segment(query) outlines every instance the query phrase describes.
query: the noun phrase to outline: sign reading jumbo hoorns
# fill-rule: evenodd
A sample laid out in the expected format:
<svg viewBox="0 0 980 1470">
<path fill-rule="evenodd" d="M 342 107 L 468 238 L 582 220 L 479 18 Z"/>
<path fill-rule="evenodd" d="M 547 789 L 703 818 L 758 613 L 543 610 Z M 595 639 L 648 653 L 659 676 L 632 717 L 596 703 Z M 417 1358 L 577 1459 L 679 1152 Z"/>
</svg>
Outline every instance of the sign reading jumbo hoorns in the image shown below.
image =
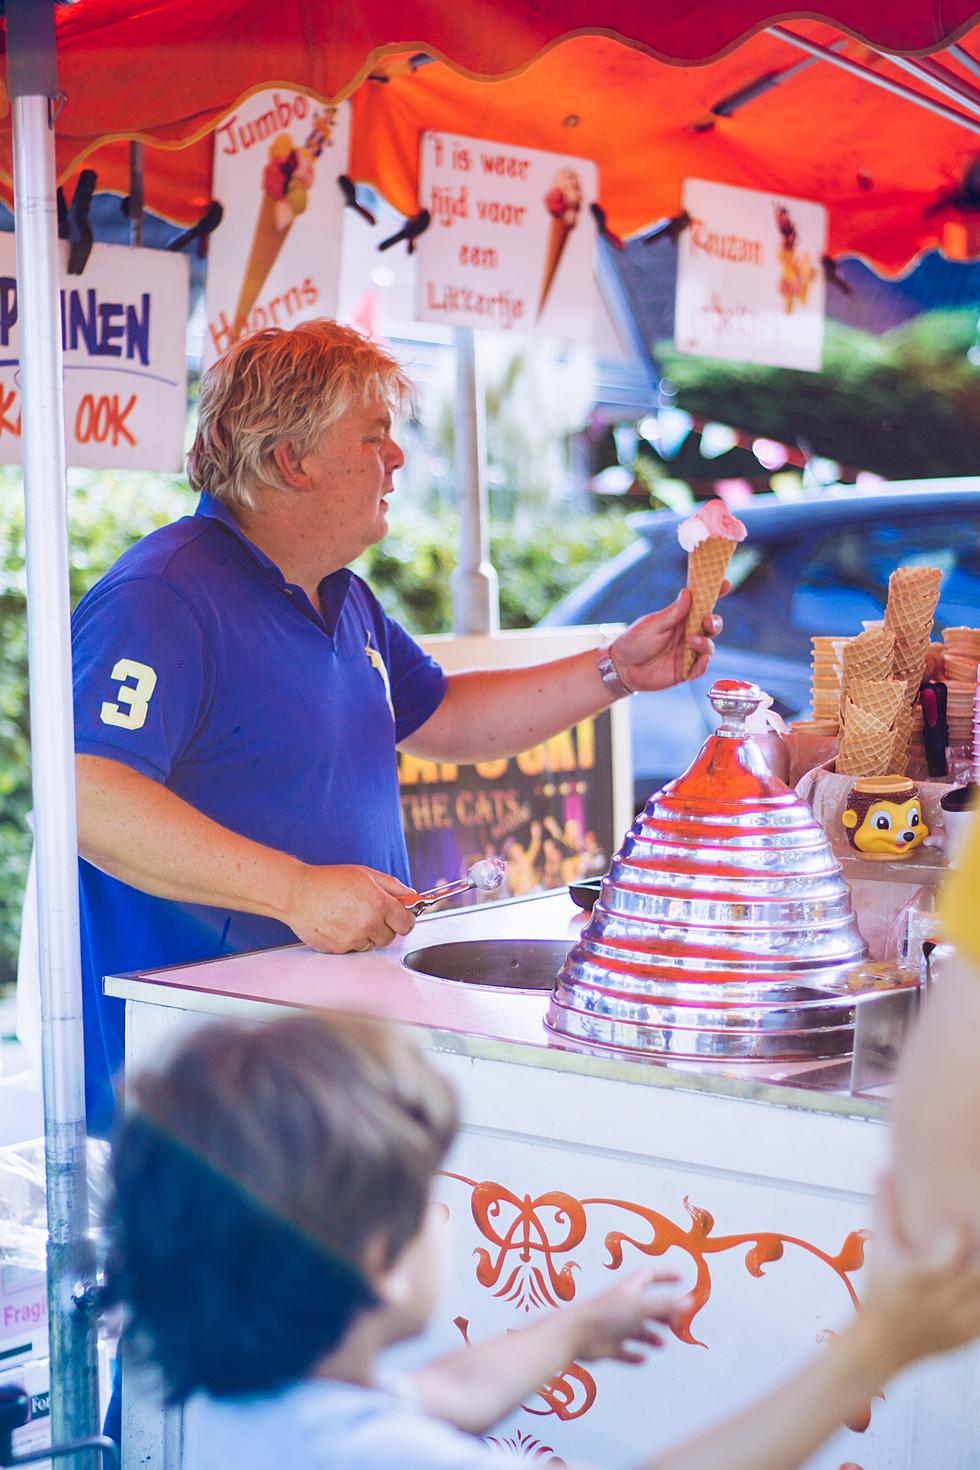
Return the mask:
<svg viewBox="0 0 980 1470">
<path fill-rule="evenodd" d="M 179 470 L 183 462 L 186 409 L 186 330 L 188 311 L 189 275 L 187 257 L 154 250 L 95 244 L 82 275 L 67 275 L 68 244 L 60 244 L 61 266 L 60 314 L 63 355 L 67 463 L 73 467 Z M 19 310 L 13 234 L 0 235 L 0 463 L 20 463 L 22 434 Z"/>
<path fill-rule="evenodd" d="M 343 197 L 336 179 L 347 172 L 349 147 L 349 105 L 328 106 L 284 86 L 249 96 L 215 131 L 212 195 L 224 209 L 223 221 L 211 238 L 207 275 L 205 365 L 211 363 L 243 333 L 273 326 L 288 328 L 315 317 L 336 315 L 340 268 Z"/>
<path fill-rule="evenodd" d="M 431 224 L 418 241 L 416 319 L 441 324 L 549 335 L 572 340 L 591 341 L 594 332 L 595 296 L 593 264 L 596 228 L 588 207 L 598 198 L 598 170 L 592 161 L 450 134 L 426 133 L 421 139 L 420 202 L 431 214 Z"/>
<path fill-rule="evenodd" d="M 795 198 L 691 179 L 684 182 L 682 200 L 691 223 L 679 235 L 675 314 L 675 345 L 681 352 L 819 372 L 822 360 L 825 282 L 821 261 L 826 251 L 827 211 L 823 206 Z"/>
</svg>

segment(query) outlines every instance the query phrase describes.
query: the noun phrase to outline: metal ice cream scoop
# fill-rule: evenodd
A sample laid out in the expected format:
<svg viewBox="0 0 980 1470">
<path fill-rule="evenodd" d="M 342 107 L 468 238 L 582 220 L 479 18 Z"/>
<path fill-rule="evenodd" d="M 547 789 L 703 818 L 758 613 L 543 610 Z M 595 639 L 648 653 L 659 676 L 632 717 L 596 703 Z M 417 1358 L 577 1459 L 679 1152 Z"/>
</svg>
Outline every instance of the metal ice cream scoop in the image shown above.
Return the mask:
<svg viewBox="0 0 980 1470">
<path fill-rule="evenodd" d="M 418 895 L 415 901 L 407 907 L 416 917 L 435 904 L 473 889 L 488 893 L 495 892 L 501 887 L 506 876 L 506 864 L 502 858 L 484 858 L 471 865 L 465 876 L 457 880 L 439 885 Z"/>
</svg>

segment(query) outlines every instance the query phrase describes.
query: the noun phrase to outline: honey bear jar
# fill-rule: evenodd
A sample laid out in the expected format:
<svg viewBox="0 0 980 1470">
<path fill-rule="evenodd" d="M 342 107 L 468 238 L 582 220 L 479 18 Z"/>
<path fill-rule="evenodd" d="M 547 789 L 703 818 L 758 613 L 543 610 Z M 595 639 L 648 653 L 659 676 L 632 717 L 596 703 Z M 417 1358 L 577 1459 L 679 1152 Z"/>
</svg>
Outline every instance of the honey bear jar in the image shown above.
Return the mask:
<svg viewBox="0 0 980 1470">
<path fill-rule="evenodd" d="M 894 861 L 906 859 L 929 836 L 929 829 L 925 823 L 918 787 L 907 777 L 898 775 L 857 779 L 852 785 L 841 818 L 850 843 L 858 857 L 871 861 Z"/>
</svg>

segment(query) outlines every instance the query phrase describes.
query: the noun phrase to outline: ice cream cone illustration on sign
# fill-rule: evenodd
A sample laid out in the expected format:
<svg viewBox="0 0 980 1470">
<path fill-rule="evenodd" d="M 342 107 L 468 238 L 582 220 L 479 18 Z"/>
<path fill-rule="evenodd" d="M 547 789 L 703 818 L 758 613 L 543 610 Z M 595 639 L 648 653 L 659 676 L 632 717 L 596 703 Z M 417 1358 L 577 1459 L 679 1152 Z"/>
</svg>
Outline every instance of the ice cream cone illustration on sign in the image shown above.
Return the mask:
<svg viewBox="0 0 980 1470">
<path fill-rule="evenodd" d="M 685 627 L 685 639 L 692 634 L 704 634 L 703 621 L 712 613 L 721 591 L 728 565 L 736 545 L 745 539 L 748 530 L 728 509 L 722 500 L 714 499 L 703 505 L 697 512 L 680 523 L 677 534 L 680 545 L 688 553 L 687 586 L 691 590 L 692 600 Z M 696 661 L 698 655 L 685 642 L 684 673 L 686 678 Z"/>
<path fill-rule="evenodd" d="M 236 338 L 246 330 L 249 317 L 278 257 L 296 217 L 306 210 L 309 187 L 313 184 L 314 164 L 330 140 L 332 121 L 326 112 L 313 117 L 312 127 L 302 146 L 297 149 L 289 132 L 280 133 L 270 144 L 267 163 L 262 176 L 262 198 L 251 247 L 234 315 L 234 334 Z"/>
<path fill-rule="evenodd" d="M 809 288 L 816 272 L 808 254 L 796 252 L 797 230 L 791 215 L 784 205 L 780 204 L 775 209 L 776 223 L 781 239 L 778 255 L 781 269 L 779 289 L 784 301 L 785 314 L 791 314 L 797 302 L 802 306 L 806 305 Z"/>
<path fill-rule="evenodd" d="M 537 313 L 538 320 L 543 314 L 568 237 L 577 224 L 583 201 L 583 191 L 579 176 L 575 170 L 566 167 L 558 170 L 544 200 L 545 207 L 550 217 L 550 228 L 541 290 Z"/>
</svg>

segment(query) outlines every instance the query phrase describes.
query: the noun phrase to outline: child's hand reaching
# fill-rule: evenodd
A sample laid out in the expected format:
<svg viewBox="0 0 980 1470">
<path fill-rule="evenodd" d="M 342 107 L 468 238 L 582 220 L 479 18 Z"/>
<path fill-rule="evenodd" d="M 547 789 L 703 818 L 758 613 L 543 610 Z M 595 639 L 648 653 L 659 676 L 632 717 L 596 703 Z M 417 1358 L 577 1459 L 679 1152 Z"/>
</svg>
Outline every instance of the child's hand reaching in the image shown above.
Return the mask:
<svg viewBox="0 0 980 1470">
<path fill-rule="evenodd" d="M 416 1393 L 426 1411 L 472 1433 L 481 1434 L 574 1360 L 593 1361 L 603 1358 L 634 1364 L 643 1362 L 648 1348 L 662 1346 L 663 1340 L 655 1325 L 670 1325 L 681 1301 L 676 1294 L 655 1289 L 677 1281 L 677 1276 L 649 1267 L 628 1276 L 594 1297 L 549 1311 L 524 1328 L 444 1356 L 413 1374 Z"/>
<path fill-rule="evenodd" d="M 580 1361 L 596 1361 L 604 1358 L 634 1364 L 644 1362 L 646 1354 L 639 1346 L 629 1347 L 630 1343 L 656 1348 L 663 1346 L 664 1338 L 654 1324 L 671 1328 L 683 1298 L 662 1288 L 679 1280 L 676 1274 L 652 1268 L 646 1268 L 628 1276 L 605 1291 L 578 1304 L 562 1308 L 561 1315 L 571 1328 L 572 1357 Z"/>
</svg>

